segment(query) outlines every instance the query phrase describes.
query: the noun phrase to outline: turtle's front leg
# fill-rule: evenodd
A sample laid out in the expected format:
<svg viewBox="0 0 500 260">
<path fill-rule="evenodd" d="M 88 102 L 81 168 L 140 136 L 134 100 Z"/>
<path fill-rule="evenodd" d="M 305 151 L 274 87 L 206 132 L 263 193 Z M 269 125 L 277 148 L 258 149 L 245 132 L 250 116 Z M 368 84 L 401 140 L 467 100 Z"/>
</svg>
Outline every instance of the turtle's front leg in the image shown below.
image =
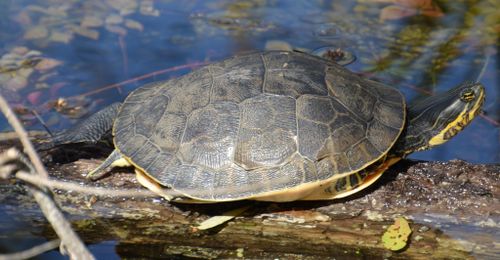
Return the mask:
<svg viewBox="0 0 500 260">
<path fill-rule="evenodd" d="M 46 150 L 62 144 L 81 143 L 95 143 L 102 139 L 105 135 L 111 131 L 115 117 L 117 116 L 121 103 L 113 103 L 113 104 L 101 110 L 67 130 L 59 133 L 37 145 L 37 149 L 42 150 Z"/>
</svg>

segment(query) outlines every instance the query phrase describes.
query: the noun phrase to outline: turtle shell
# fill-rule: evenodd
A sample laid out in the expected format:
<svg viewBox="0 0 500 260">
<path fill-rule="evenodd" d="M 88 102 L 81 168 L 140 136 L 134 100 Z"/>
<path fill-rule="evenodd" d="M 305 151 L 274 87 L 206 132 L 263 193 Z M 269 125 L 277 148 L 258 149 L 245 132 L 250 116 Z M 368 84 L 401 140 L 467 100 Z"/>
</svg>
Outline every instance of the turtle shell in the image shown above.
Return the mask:
<svg viewBox="0 0 500 260">
<path fill-rule="evenodd" d="M 115 148 L 134 165 L 160 184 L 178 191 L 191 198 L 208 201 L 224 201 L 263 197 L 275 194 L 286 195 L 279 200 L 296 200 L 294 196 L 286 197 L 287 192 L 314 188 L 367 167 L 383 157 L 395 142 L 404 126 L 405 114 L 404 98 L 398 90 L 382 84 L 362 78 L 335 63 L 303 53 L 275 51 L 233 57 L 204 67 L 179 78 L 145 85 L 132 92 L 126 99 L 114 123 L 113 131 Z"/>
</svg>

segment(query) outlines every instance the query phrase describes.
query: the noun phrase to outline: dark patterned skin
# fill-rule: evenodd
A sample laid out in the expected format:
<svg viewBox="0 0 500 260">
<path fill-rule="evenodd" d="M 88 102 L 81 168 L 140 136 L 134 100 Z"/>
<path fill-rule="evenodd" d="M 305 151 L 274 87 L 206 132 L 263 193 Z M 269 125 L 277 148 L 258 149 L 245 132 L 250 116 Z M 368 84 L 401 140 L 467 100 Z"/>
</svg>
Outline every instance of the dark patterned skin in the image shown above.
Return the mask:
<svg viewBox="0 0 500 260">
<path fill-rule="evenodd" d="M 205 67 L 179 78 L 147 85 L 136 90 L 126 99 L 115 121 L 113 133 L 116 148 L 135 165 L 164 186 L 170 187 L 192 198 L 204 200 L 234 200 L 256 197 L 260 195 L 284 192 L 288 189 L 334 180 L 365 168 L 384 156 L 397 139 L 404 124 L 405 110 L 404 98 L 396 89 L 360 77 L 338 65 L 307 54 L 292 52 L 266 52 L 234 57 Z"/>
</svg>

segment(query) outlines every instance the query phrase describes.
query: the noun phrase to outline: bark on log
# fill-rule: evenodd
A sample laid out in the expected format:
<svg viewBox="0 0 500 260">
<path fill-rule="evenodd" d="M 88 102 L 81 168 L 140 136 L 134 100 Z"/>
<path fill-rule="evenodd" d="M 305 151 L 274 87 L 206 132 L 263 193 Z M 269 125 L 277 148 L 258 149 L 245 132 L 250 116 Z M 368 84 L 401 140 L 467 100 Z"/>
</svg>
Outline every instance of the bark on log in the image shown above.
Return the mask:
<svg viewBox="0 0 500 260">
<path fill-rule="evenodd" d="M 405 160 L 393 167 L 374 185 L 365 191 L 340 201 L 320 202 L 269 203 L 243 201 L 232 203 L 197 205 L 170 204 L 160 198 L 132 199 L 99 197 L 64 191 L 57 192 L 56 197 L 63 210 L 67 212 L 74 228 L 86 243 L 99 243 L 105 241 L 116 241 L 115 252 L 124 257 L 153 257 L 250 258 L 314 259 L 321 258 L 352 259 L 370 258 L 413 259 L 500 259 L 499 217 L 500 213 L 500 165 L 474 165 L 461 161 L 439 162 L 418 162 Z M 115 170 L 112 175 L 96 182 L 87 181 L 83 176 L 102 161 L 95 159 L 75 159 L 104 154 L 100 150 L 92 149 L 87 150 L 66 148 L 64 153 L 50 152 L 58 160 L 67 160 L 62 164 L 48 164 L 50 177 L 94 186 L 141 189 L 130 169 Z M 25 190 L 22 182 L 0 181 L 0 203 L 8 215 L 18 220 L 37 221 L 36 228 L 32 232 L 50 239 L 56 236 L 40 215 L 38 207 Z M 397 215 L 409 219 L 413 231 L 408 247 L 399 252 L 392 252 L 382 247 L 381 236 Z M 254 204 L 250 210 L 234 220 L 214 230 L 197 231 L 195 225 L 212 216 L 249 203 Z M 1 150 L 17 142 L 4 142 L 0 143 Z M 0 219 L 0 228 L 10 224 L 8 219 Z"/>
</svg>

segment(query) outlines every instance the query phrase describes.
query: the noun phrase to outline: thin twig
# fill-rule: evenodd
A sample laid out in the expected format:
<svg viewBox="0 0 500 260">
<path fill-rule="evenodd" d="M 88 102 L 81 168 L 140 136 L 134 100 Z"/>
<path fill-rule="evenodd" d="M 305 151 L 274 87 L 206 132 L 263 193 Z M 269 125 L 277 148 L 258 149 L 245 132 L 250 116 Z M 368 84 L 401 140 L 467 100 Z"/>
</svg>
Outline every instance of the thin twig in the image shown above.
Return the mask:
<svg viewBox="0 0 500 260">
<path fill-rule="evenodd" d="M 118 37 L 118 43 L 120 47 L 121 55 L 122 53 L 123 72 L 125 76 L 126 77 L 128 78 L 129 77 L 128 68 L 128 55 L 127 50 L 126 43 L 123 36 L 121 35 L 119 36 Z M 120 93 L 121 95 L 122 93 L 122 92 L 120 88 L 117 88 Z"/>
<path fill-rule="evenodd" d="M 55 232 L 61 240 L 64 249 L 66 249 L 71 259 L 95 259 L 85 246 L 78 236 L 71 227 L 70 223 L 66 219 L 53 199 L 52 194 L 44 185 L 33 185 L 31 186 L 27 186 L 28 191 L 30 191 L 39 205 L 44 215 L 52 226 Z M 39 175 L 34 172 L 34 168 L 28 160 L 28 159 L 15 148 L 11 148 L 1 154 L 0 157 L 1 166 L 11 166 L 7 163 L 16 161 L 22 163 L 29 172 L 25 169 L 17 170 L 17 173 L 21 173 L 21 175 L 31 175 L 45 178 Z M 5 167 L 0 167 L 3 172 Z"/>
<path fill-rule="evenodd" d="M 477 77 L 475 82 L 479 82 L 482 78 L 484 75 L 489 64 L 490 59 L 490 55 L 486 55 L 486 58 L 483 65 L 481 70 Z"/>
<path fill-rule="evenodd" d="M 8 254 L 0 254 L 0 260 L 17 259 L 27 259 L 35 257 L 39 255 L 48 251 L 50 251 L 59 247 L 60 245 L 60 240 L 58 239 L 54 239 L 56 240 L 49 241 L 26 250 L 14 253 Z"/>
<path fill-rule="evenodd" d="M 26 153 L 33 164 L 37 173 L 44 177 L 48 177 L 48 174 L 44 167 L 33 146 L 29 139 L 26 131 L 20 122 L 15 115 L 5 99 L 0 94 L 0 108 L 10 124 L 18 135 Z"/>
<path fill-rule="evenodd" d="M 127 84 L 158 75 L 182 69 L 192 68 L 208 64 L 205 62 L 198 61 L 188 64 L 181 65 L 165 69 L 151 72 L 151 73 L 146 74 L 130 79 L 117 83 L 105 86 L 91 91 L 74 96 L 66 97 L 69 98 L 75 98 L 88 96 L 96 94 L 104 91 L 107 90 L 119 87 Z"/>
<path fill-rule="evenodd" d="M 15 177 L 26 182 L 46 186 L 55 189 L 59 189 L 98 196 L 121 197 L 158 197 L 160 196 L 148 190 L 144 189 L 140 190 L 126 189 L 115 189 L 96 187 L 81 186 L 78 184 L 70 182 L 66 182 L 55 180 L 48 178 L 44 178 L 34 175 L 27 174 L 23 172 L 17 172 Z"/>
<path fill-rule="evenodd" d="M 49 128 L 43 119 L 38 113 L 35 109 L 31 110 L 31 112 L 37 119 L 47 132 L 51 137 L 54 137 L 54 135 Z"/>
<path fill-rule="evenodd" d="M 60 210 L 50 194 L 38 188 L 32 188 L 28 187 L 28 189 L 33 195 L 45 216 L 50 223 L 58 237 L 63 241 L 62 244 L 67 251 L 71 259 L 95 259 L 93 255 L 88 250 L 72 228 L 70 223 L 65 219 L 64 215 Z"/>
<path fill-rule="evenodd" d="M 500 126 L 500 122 L 488 116 L 483 113 L 481 113 L 480 116 L 482 118 L 491 124 L 497 127 Z"/>
<path fill-rule="evenodd" d="M 71 259 L 95 259 L 85 246 L 78 236 L 71 227 L 70 223 L 66 219 L 52 198 L 50 191 L 45 187 L 37 186 L 35 187 L 28 187 L 28 189 L 33 195 L 40 207 L 43 213 L 51 225 L 58 236 L 62 241 L 64 247 L 67 251 Z M 40 159 L 34 149 L 29 139 L 26 131 L 1 94 L 0 97 L 0 109 L 19 136 L 20 140 L 23 145 L 24 149 L 28 156 L 36 171 L 31 173 L 43 177 L 48 178 L 48 174 Z M 10 149 L 5 152 L 5 154 L 20 158 L 25 157 L 14 149 Z"/>
</svg>

